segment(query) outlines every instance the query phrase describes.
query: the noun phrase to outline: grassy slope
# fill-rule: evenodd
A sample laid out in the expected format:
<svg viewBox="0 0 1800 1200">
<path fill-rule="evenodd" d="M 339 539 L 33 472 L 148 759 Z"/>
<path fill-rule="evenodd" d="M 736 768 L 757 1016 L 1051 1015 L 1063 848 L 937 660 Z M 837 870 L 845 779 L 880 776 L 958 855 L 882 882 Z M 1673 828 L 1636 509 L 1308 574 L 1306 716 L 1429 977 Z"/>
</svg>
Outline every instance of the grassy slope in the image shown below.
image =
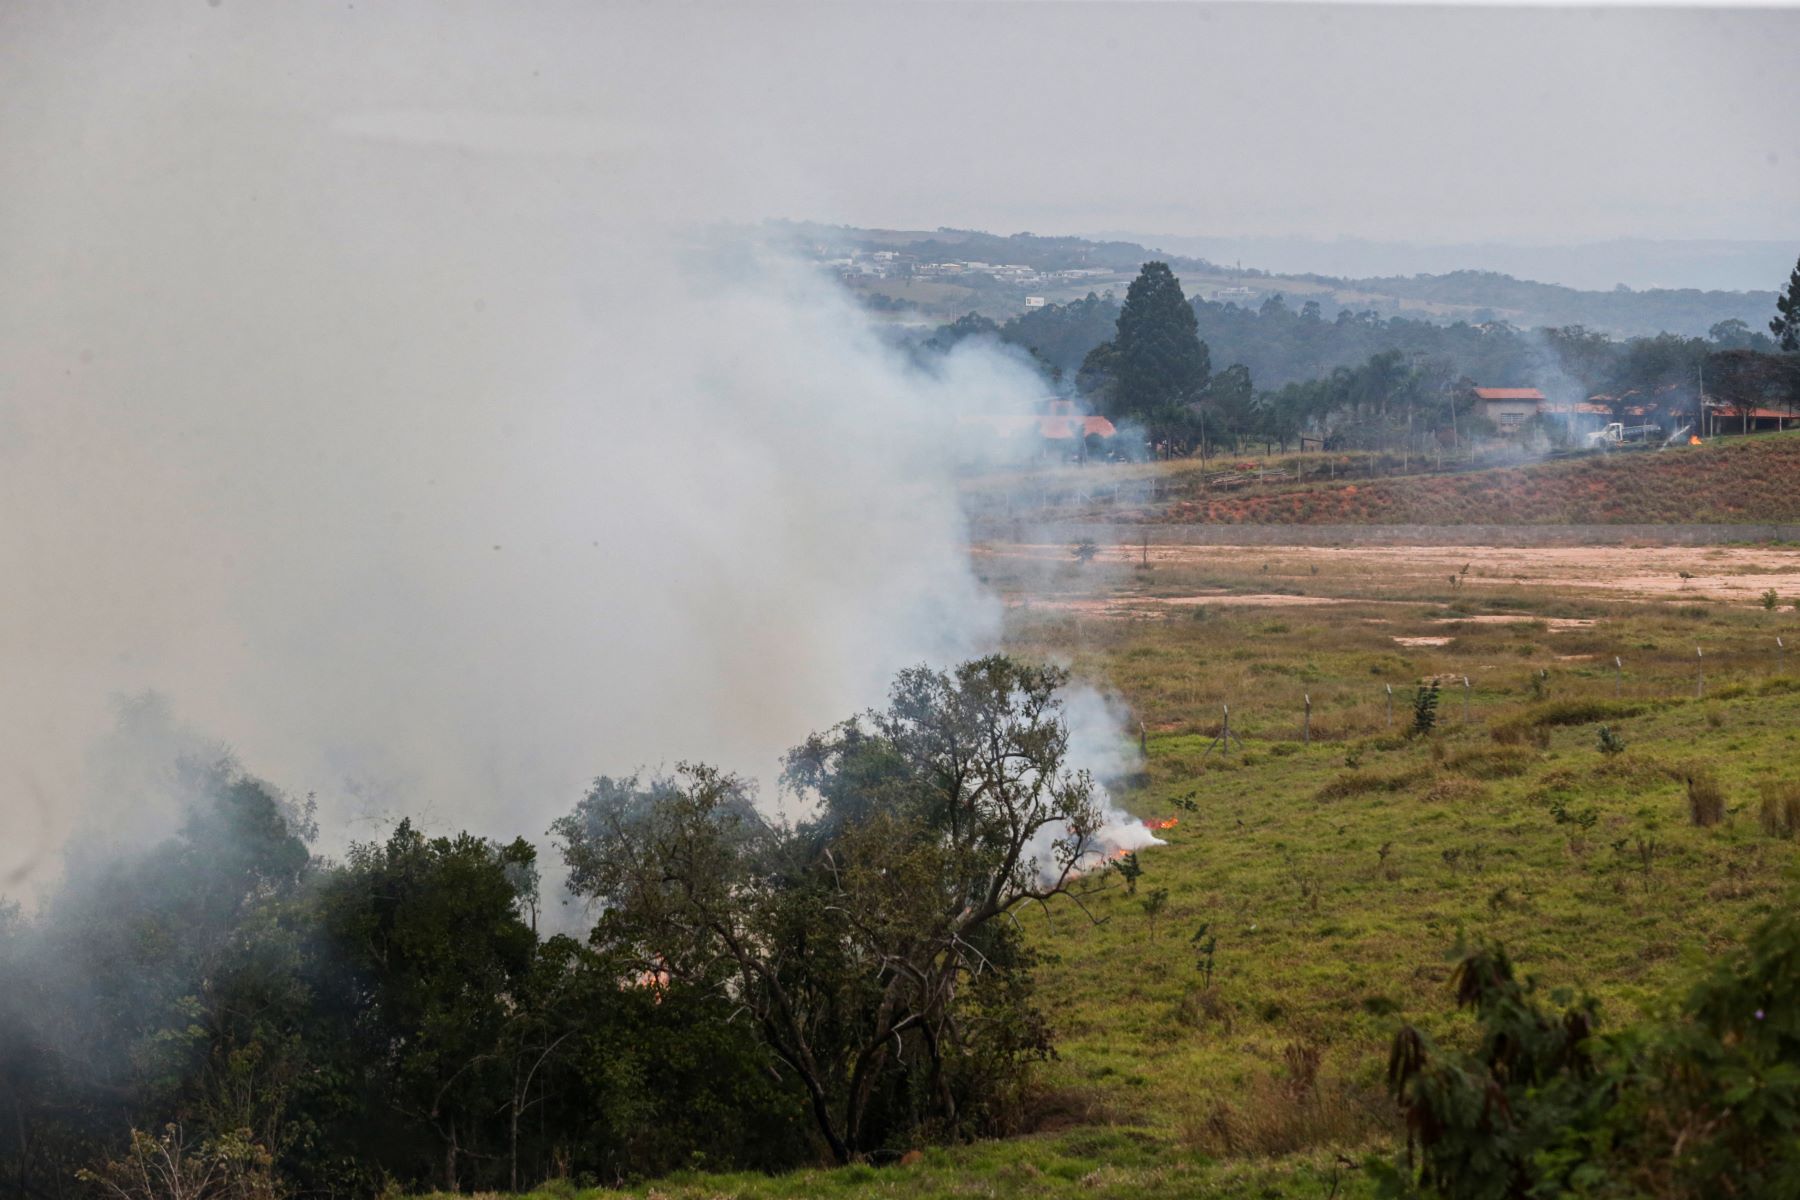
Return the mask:
<svg viewBox="0 0 1800 1200">
<path fill-rule="evenodd" d="M 1523 967 L 1552 984 L 1592 988 L 1609 1023 L 1622 1023 L 1660 1003 L 1780 899 L 1797 847 L 1761 834 L 1755 816 L 1758 785 L 1792 778 L 1800 747 L 1800 680 L 1771 656 L 1773 634 L 1800 637 L 1800 615 L 1688 601 L 1634 605 L 1537 596 L 1485 582 L 1455 601 L 1356 602 L 1328 609 L 1235 609 L 1152 622 L 1097 621 L 1033 610 L 1014 629 L 1014 650 L 1069 656 L 1081 672 L 1116 686 L 1150 728 L 1147 782 L 1124 799 L 1141 815 L 1181 814 L 1167 847 L 1148 852 L 1136 897 L 1108 875 L 1086 897 L 1097 926 L 1072 905 L 1025 917 L 1049 959 L 1041 978 L 1061 1049 L 1042 1082 L 1055 1133 L 929 1152 L 911 1167 L 804 1172 L 776 1178 L 698 1175 L 666 1179 L 634 1194 L 674 1197 L 933 1196 L 1325 1196 L 1366 1194 L 1359 1174 L 1339 1161 L 1392 1145 L 1378 1080 L 1387 1042 L 1402 1018 L 1455 1038 L 1445 955 L 1460 935 L 1501 937 Z M 1598 753 L 1594 723 L 1551 728 L 1547 747 L 1496 742 L 1493 729 L 1540 710 L 1529 680 L 1547 669 L 1550 702 L 1613 699 L 1612 653 L 1628 657 L 1622 700 L 1642 711 L 1611 722 L 1629 744 L 1615 759 Z M 1442 672 L 1478 681 L 1467 722 L 1456 695 L 1444 700 L 1442 732 L 1419 742 L 1386 737 L 1383 689 Z M 1709 766 L 1724 784 L 1732 815 L 1712 829 L 1689 824 L 1680 774 Z M 1541 625 L 1426 625 L 1433 618 L 1532 606 L 1598 624 L 1551 634 Z M 1317 1100 L 1292 1099 L 1289 1046 L 1322 1051 Z M 1245 753 L 1205 755 L 1222 699 L 1249 743 Z M 1188 939 L 1203 920 L 1218 934 L 1216 979 L 1204 988 Z M 1314 729 L 1333 740 L 1298 743 L 1298 698 L 1305 690 L 1314 696 Z M 1422 632 L 1455 634 L 1447 647 L 1398 648 L 1392 637 Z M 1709 697 L 1695 700 L 1692 646 L 1707 647 Z M 1142 901 L 1156 887 L 1171 893 L 1153 937 Z M 1596 811 L 1591 829 L 1554 819 L 1552 804 Z"/>
<path fill-rule="evenodd" d="M 1242 456 L 1245 462 L 1300 471 L 1308 482 L 1264 485 L 1228 492 L 1206 490 L 1199 461 L 1058 468 L 972 481 L 966 491 L 984 515 L 1123 522 L 1243 524 L 1650 524 L 1800 522 L 1800 431 L 1715 441 L 1704 446 L 1592 456 L 1452 474 L 1356 479 L 1368 468 L 1366 455 Z M 1318 478 L 1327 475 L 1327 458 L 1334 459 L 1338 480 Z M 1396 470 L 1400 462 L 1383 460 L 1379 470 Z M 1213 471 L 1237 461 L 1214 459 Z"/>
<path fill-rule="evenodd" d="M 1317 484 L 1257 495 L 1211 498 L 1190 489 L 1172 505 L 1164 520 L 1227 523 L 1511 524 L 1724 523 L 1800 520 L 1800 434 L 1785 434 L 1644 452 L 1594 456 L 1524 467 L 1344 484 Z"/>
</svg>

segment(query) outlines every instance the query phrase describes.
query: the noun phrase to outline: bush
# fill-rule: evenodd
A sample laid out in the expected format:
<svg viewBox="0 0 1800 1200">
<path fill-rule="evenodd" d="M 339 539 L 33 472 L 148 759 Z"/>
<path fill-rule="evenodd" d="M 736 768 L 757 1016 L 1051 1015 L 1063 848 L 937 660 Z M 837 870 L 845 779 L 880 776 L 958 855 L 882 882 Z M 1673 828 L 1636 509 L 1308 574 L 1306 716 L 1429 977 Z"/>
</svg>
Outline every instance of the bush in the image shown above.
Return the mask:
<svg viewBox="0 0 1800 1200">
<path fill-rule="evenodd" d="M 1520 776 L 1526 773 L 1537 760 L 1529 751 L 1510 747 L 1502 748 L 1476 747 L 1448 757 L 1445 765 L 1451 770 L 1477 779 L 1490 780 Z"/>
<path fill-rule="evenodd" d="M 1435 727 L 1441 686 L 1440 681 L 1433 679 L 1427 684 L 1420 685 L 1416 690 L 1412 702 L 1413 716 L 1410 734 L 1416 737 L 1430 735 Z"/>
<path fill-rule="evenodd" d="M 1293 1042 L 1283 1049 L 1283 1072 L 1258 1075 L 1230 1098 L 1188 1103 L 1177 1113 L 1176 1134 L 1184 1146 L 1218 1157 L 1234 1156 L 1275 1157 L 1319 1148 L 1356 1149 L 1393 1134 L 1392 1117 L 1377 1091 L 1322 1073 L 1323 1049 L 1310 1042 Z"/>
<path fill-rule="evenodd" d="M 1753 931 L 1746 944 L 1699 984 L 1674 1016 L 1602 1039 L 1592 1036 L 1599 1018 L 1592 1000 L 1557 1008 L 1544 1006 L 1533 979 L 1518 980 L 1502 948 L 1467 951 L 1452 978 L 1459 1007 L 1472 1009 L 1478 1026 L 1473 1053 L 1446 1052 L 1418 1029 L 1404 1025 L 1394 1039 L 1386 1075 L 1409 1132 L 1405 1155 L 1395 1163 L 1370 1162 L 1385 1195 L 1500 1200 L 1536 1196 L 1774 1197 L 1800 1194 L 1800 1013 L 1790 1001 L 1800 970 L 1800 916 L 1789 902 Z"/>
<path fill-rule="evenodd" d="M 1700 827 L 1709 827 L 1718 823 L 1725 815 L 1725 796 L 1717 781 L 1708 773 L 1697 771 L 1685 776 L 1688 810 L 1691 823 Z"/>
<path fill-rule="evenodd" d="M 1315 799 L 1322 802 L 1344 799 L 1352 796 L 1384 791 L 1392 792 L 1401 790 L 1422 781 L 1428 774 L 1427 770 L 1420 768 L 1388 775 L 1376 772 L 1352 771 L 1340 775 L 1328 782 L 1315 793 Z"/>
<path fill-rule="evenodd" d="M 1763 833 L 1771 837 L 1791 838 L 1800 837 L 1800 783 L 1782 782 L 1763 785 L 1759 814 L 1759 823 Z"/>
<path fill-rule="evenodd" d="M 1561 701 L 1539 704 L 1494 727 L 1491 734 L 1495 741 L 1506 744 L 1540 740 L 1533 735 L 1536 730 L 1582 725 L 1600 721 L 1615 720 L 1637 716 L 1646 711 L 1645 704 L 1627 701 L 1590 699 Z"/>
<path fill-rule="evenodd" d="M 239 1131 L 197 1146 L 187 1142 L 180 1125 L 169 1124 L 160 1138 L 133 1128 L 128 1151 L 122 1158 L 108 1161 L 97 1170 L 77 1172 L 79 1178 L 108 1200 L 276 1200 L 280 1193 L 273 1175 L 273 1159 L 267 1150 L 252 1140 L 248 1131 Z"/>
</svg>

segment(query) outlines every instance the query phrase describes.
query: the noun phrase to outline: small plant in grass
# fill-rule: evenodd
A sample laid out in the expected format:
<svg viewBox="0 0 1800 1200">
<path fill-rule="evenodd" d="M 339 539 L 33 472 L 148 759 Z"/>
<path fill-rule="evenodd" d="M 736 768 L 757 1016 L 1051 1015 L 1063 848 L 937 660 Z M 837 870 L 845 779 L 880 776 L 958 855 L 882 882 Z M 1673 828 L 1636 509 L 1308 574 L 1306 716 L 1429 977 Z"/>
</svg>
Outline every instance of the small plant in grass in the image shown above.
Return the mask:
<svg viewBox="0 0 1800 1200">
<path fill-rule="evenodd" d="M 1529 691 L 1531 698 L 1535 701 L 1541 701 L 1548 698 L 1549 693 L 1547 669 L 1541 669 L 1532 676 L 1529 683 Z"/>
<path fill-rule="evenodd" d="M 1150 938 L 1155 939 L 1157 919 L 1166 910 L 1169 898 L 1169 889 L 1160 887 L 1151 890 L 1144 896 L 1140 898 L 1139 902 L 1145 912 Z"/>
<path fill-rule="evenodd" d="M 1308 912 L 1318 913 L 1322 886 L 1317 877 L 1311 870 L 1304 867 L 1290 854 L 1284 854 L 1289 877 L 1299 901 Z"/>
<path fill-rule="evenodd" d="M 1093 560 L 1099 554 L 1099 548 L 1093 540 L 1087 539 L 1076 544 L 1071 551 L 1072 556 L 1080 563 L 1085 564 Z"/>
<path fill-rule="evenodd" d="M 1127 894 L 1135 896 L 1138 881 L 1144 872 L 1136 852 L 1129 852 L 1112 861 L 1111 865 L 1125 881 Z"/>
<path fill-rule="evenodd" d="M 1685 776 L 1688 811 L 1691 823 L 1699 827 L 1710 827 L 1723 819 L 1726 807 L 1724 793 L 1716 781 L 1709 775 L 1698 773 Z"/>
<path fill-rule="evenodd" d="M 1217 940 L 1216 934 L 1211 932 L 1210 922 L 1203 922 L 1190 941 L 1195 954 L 1195 967 L 1205 988 L 1210 989 L 1213 981 Z"/>
<path fill-rule="evenodd" d="M 1561 825 L 1574 825 L 1584 831 L 1592 830 L 1599 818 L 1598 809 L 1591 805 L 1578 809 L 1571 809 L 1560 799 L 1550 801 L 1549 810 L 1556 824 Z"/>
<path fill-rule="evenodd" d="M 1625 749 L 1626 743 L 1607 724 L 1598 727 L 1597 736 L 1598 751 L 1609 757 L 1617 755 Z"/>
<path fill-rule="evenodd" d="M 1343 760 L 1345 767 L 1351 770 L 1355 770 L 1359 768 L 1362 762 L 1363 753 L 1361 747 L 1354 747 L 1346 753 Z"/>
<path fill-rule="evenodd" d="M 1775 589 L 1771 588 L 1764 591 L 1760 598 L 1762 606 L 1766 611 L 1773 612 L 1778 607 L 1779 597 Z"/>
</svg>

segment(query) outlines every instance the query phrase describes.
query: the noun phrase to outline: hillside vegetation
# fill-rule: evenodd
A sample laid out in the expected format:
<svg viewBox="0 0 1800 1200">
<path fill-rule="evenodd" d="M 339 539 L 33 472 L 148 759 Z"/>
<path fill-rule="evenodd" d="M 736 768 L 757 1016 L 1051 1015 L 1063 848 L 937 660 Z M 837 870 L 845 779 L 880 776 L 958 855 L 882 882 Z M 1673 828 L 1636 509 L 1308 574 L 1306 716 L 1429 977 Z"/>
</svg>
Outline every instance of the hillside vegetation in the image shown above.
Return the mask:
<svg viewBox="0 0 1800 1200">
<path fill-rule="evenodd" d="M 1081 269 L 1112 272 L 1069 283 L 1037 282 L 1025 287 L 1008 286 L 976 272 L 948 284 L 906 278 L 856 280 L 857 291 L 886 296 L 939 316 L 958 316 L 973 309 L 1001 319 L 1019 311 L 1025 293 L 1047 294 L 1059 301 L 1076 300 L 1088 290 L 1120 289 L 1146 260 L 1165 259 L 1180 273 L 1191 295 L 1205 295 L 1218 289 L 1250 287 L 1259 301 L 1279 292 L 1297 307 L 1310 299 L 1328 308 L 1373 309 L 1443 320 L 1505 320 L 1523 328 L 1577 324 L 1626 335 L 1649 335 L 1669 331 L 1701 336 L 1718 321 L 1736 319 L 1760 324 L 1773 302 L 1773 292 L 1654 288 L 1587 290 L 1517 278 L 1493 271 L 1459 270 L 1433 275 L 1344 278 L 1315 273 L 1245 270 L 1128 241 L 1092 241 L 1076 237 L 1004 236 L 970 230 L 905 231 L 794 223 L 771 226 L 772 235 L 826 256 L 894 249 L 925 263 L 977 261 L 1026 265 L 1042 271 Z"/>
<path fill-rule="evenodd" d="M 1370 1196 L 1366 1159 L 1396 1155 L 1402 1135 L 1382 1084 L 1388 1046 L 1404 1021 L 1451 1045 L 1469 1044 L 1472 1028 L 1452 996 L 1452 951 L 1469 939 L 1498 938 L 1525 973 L 1597 998 L 1601 1031 L 1613 1031 L 1660 1011 L 1782 903 L 1799 852 L 1784 802 L 1800 807 L 1791 767 L 1800 746 L 1800 679 L 1774 642 L 1800 634 L 1800 614 L 1687 597 L 1642 604 L 1548 595 L 1477 575 L 1440 601 L 1405 588 L 1374 595 L 1321 550 L 1300 570 L 1331 603 L 1309 608 L 1211 605 L 1152 620 L 1112 620 L 1074 603 L 1127 588 L 1177 595 L 1201 585 L 1253 588 L 1267 568 L 1251 563 L 1230 579 L 1165 564 L 1124 577 L 1119 559 L 1052 570 L 999 557 L 984 560 L 988 581 L 1020 599 L 1010 649 L 1071 659 L 1079 673 L 1117 689 L 1146 727 L 1147 769 L 1121 797 L 1142 817 L 1177 821 L 1141 859 L 1138 880 L 1111 871 L 1092 878 L 1081 903 L 1021 915 L 1035 947 L 1059 1053 L 1040 1078 L 1034 1135 L 919 1153 L 901 1165 L 762 1175 L 689 1173 L 628 1189 L 632 1196 L 709 1200 L 715 1197 Z M 1428 678 L 1448 682 L 1431 735 L 1406 737 L 1414 686 Z M 1224 702 L 1244 745 L 1214 749 Z M 1311 741 L 1302 738 L 1303 696 L 1312 699 Z M 1696 677 L 1694 646 L 1705 647 L 1706 681 Z M 582 1189 L 560 1183 L 540 1195 L 569 1196 Z"/>
<path fill-rule="evenodd" d="M 1160 493 L 1166 503 L 1096 508 L 1091 515 L 1102 520 L 1235 524 L 1523 524 L 1726 524 L 1800 521 L 1800 433 L 1787 433 L 1646 452 L 1619 453 L 1462 473 L 1252 487 L 1225 495 L 1207 489 L 1198 470 L 1167 469 Z"/>
</svg>

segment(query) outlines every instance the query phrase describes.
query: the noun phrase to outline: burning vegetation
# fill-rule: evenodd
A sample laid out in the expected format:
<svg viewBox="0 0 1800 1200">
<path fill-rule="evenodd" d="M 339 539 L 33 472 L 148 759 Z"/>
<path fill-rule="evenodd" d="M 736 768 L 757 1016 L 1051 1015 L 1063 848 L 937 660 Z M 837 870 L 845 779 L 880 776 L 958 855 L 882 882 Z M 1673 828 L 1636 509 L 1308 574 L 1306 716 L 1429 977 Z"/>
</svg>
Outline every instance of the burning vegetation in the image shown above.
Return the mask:
<svg viewBox="0 0 1800 1200">
<path fill-rule="evenodd" d="M 114 1181 L 161 1168 L 226 1173 L 270 1194 L 369 1195 L 389 1179 L 415 1186 L 498 1188 L 577 1169 L 608 1177 L 673 1170 L 697 1153 L 760 1167 L 891 1157 L 925 1136 L 1002 1134 L 1019 1127 L 1025 1073 L 1051 1051 L 1019 910 L 1054 905 L 1083 921 L 1082 866 L 1098 854 L 1155 843 L 1145 825 L 1110 811 L 1095 780 L 1070 764 L 1063 671 L 990 656 L 947 671 L 912 668 L 897 678 L 888 705 L 810 737 L 787 756 L 785 781 L 812 815 L 789 823 L 758 810 L 752 784 L 717 768 L 685 764 L 666 777 L 601 778 L 553 829 L 573 892 L 600 912 L 590 939 L 537 935 L 538 861 L 529 842 L 427 836 L 410 822 L 332 862 L 310 852 L 306 810 L 227 762 L 194 774 L 190 814 L 181 834 L 132 858 L 93 864 L 37 916 L 0 919 L 0 1068 L 8 1082 L 12 1117 L 0 1130 L 0 1162 L 23 1196 L 60 1197 L 78 1167 Z"/>
</svg>

